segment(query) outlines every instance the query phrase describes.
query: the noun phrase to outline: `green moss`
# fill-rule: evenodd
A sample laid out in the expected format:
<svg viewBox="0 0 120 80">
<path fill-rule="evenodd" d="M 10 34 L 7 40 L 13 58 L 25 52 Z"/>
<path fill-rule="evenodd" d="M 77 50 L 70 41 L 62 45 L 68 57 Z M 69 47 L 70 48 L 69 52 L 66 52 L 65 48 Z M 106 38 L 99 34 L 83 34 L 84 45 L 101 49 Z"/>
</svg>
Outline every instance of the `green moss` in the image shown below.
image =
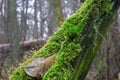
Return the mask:
<svg viewBox="0 0 120 80">
<path fill-rule="evenodd" d="M 73 80 L 78 80 L 79 76 L 79 75 L 84 74 L 84 75 L 86 74 L 98 48 L 99 48 L 101 42 L 103 38 L 100 36 L 103 36 L 100 30 L 101 30 L 100 26 L 101 26 L 104 20 L 104 15 L 108 14 L 110 11 L 113 5 L 110 1 L 111 0 L 86 0 L 86 1 L 79 10 L 68 18 L 54 34 L 50 37 L 45 45 L 38 51 L 28 60 L 23 63 L 10 75 L 9 79 L 12 80 L 36 80 L 38 79 L 29 76 L 23 71 L 23 67 L 27 65 L 29 63 L 34 59 L 40 57 L 47 57 L 53 54 L 57 54 L 58 55 L 56 60 L 52 67 L 47 71 L 43 78 L 43 80 Z M 72 62 L 74 61 L 78 62 L 75 64 Z M 91 57 L 92 59 L 85 59 Z M 86 65 L 86 63 L 87 62 L 90 64 Z M 70 77 L 73 75 L 72 79 Z M 74 72 L 74 76 L 73 74 Z M 75 77 L 76 75 L 76 79 Z"/>
<path fill-rule="evenodd" d="M 57 60 L 56 59 L 55 63 L 44 76 L 43 80 L 66 80 L 71 76 L 71 72 L 72 74 L 74 70 L 71 64 L 71 61 L 78 55 L 75 53 L 79 53 L 81 50 L 80 45 L 78 45 L 80 41 L 80 37 L 76 37 L 78 38 L 74 38 L 74 40 L 69 40 L 69 39 L 65 41 L 62 45 L 61 49 L 60 50 L 58 53 Z"/>
</svg>

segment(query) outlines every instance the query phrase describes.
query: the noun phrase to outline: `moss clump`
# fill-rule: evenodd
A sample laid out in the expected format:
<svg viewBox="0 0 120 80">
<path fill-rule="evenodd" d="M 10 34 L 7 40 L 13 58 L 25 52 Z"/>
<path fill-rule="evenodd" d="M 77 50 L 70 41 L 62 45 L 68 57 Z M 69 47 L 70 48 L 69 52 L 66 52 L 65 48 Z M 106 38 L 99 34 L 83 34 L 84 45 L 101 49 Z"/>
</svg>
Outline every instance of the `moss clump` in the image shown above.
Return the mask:
<svg viewBox="0 0 120 80">
<path fill-rule="evenodd" d="M 72 80 L 78 80 L 79 76 L 79 75 L 84 74 L 84 75 L 86 74 L 98 48 L 102 40 L 102 37 L 100 36 L 103 36 L 100 28 L 103 22 L 105 17 L 103 16 L 109 14 L 111 9 L 113 5 L 111 1 L 109 0 L 86 0 L 86 1 L 79 10 L 68 18 L 63 24 L 49 39 L 46 44 L 29 59 L 16 69 L 11 75 L 9 79 L 12 80 L 36 80 L 38 79 L 29 76 L 24 72 L 23 67 L 27 65 L 29 63 L 34 59 L 40 57 L 47 57 L 53 54 L 57 54 L 58 55 L 56 60 L 54 64 L 52 66 L 46 73 L 43 78 L 43 80 L 70 80 L 72 75 L 73 75 Z M 89 63 L 86 68 L 85 63 L 87 62 L 89 62 Z M 76 61 L 78 63 L 74 64 L 73 61 L 75 62 Z M 76 78 L 73 77 L 76 75 Z M 75 75 L 72 74 L 74 73 Z M 105 29 L 104 27 L 103 29 Z M 82 78 L 81 80 L 83 80 Z M 89 59 L 86 59 L 87 58 Z M 89 61 L 90 59 L 90 62 Z"/>
</svg>

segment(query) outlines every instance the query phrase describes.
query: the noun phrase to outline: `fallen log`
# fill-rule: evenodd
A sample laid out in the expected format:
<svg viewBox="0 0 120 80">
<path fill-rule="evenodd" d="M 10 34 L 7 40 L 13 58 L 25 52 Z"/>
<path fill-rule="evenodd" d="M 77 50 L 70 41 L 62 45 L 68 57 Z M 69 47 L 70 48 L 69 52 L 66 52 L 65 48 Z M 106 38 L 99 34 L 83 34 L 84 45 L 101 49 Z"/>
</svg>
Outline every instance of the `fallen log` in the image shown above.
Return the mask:
<svg viewBox="0 0 120 80">
<path fill-rule="evenodd" d="M 30 50 L 33 48 L 35 48 L 36 45 L 39 49 L 40 48 L 45 44 L 46 40 L 42 40 L 34 39 L 36 40 L 32 40 L 21 42 L 19 44 L 19 48 L 25 50 L 23 51 Z M 13 51 L 13 45 L 9 43 L 7 44 L 0 44 L 0 53 L 9 53 Z"/>
<path fill-rule="evenodd" d="M 32 50 L 34 48 L 38 48 L 36 49 L 40 48 L 45 44 L 46 40 L 41 40 L 35 39 L 37 40 L 32 40 L 21 42 L 19 44 L 19 49 L 23 52 L 21 52 L 18 54 L 20 59 L 23 57 L 24 53 L 24 51 Z M 2 75 L 1 71 L 5 61 L 7 57 L 13 53 L 13 45 L 9 43 L 7 44 L 0 44 L 0 66 L 1 64 L 0 69 L 0 76 L 2 76 Z"/>
</svg>

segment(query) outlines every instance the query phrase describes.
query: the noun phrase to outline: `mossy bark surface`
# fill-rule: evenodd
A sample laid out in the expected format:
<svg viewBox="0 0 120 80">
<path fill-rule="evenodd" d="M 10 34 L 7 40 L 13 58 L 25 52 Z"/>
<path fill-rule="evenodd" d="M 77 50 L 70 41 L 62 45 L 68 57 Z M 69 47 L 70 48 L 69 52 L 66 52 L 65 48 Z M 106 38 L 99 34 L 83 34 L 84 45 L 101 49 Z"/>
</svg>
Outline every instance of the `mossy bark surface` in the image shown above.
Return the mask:
<svg viewBox="0 0 120 80">
<path fill-rule="evenodd" d="M 114 16 L 113 16 L 116 12 L 120 4 L 120 1 L 118 0 L 110 1 L 112 0 L 86 0 L 85 2 L 79 10 L 68 18 L 54 34 L 50 37 L 45 45 L 38 51 L 28 60 L 23 63 L 10 75 L 9 79 L 12 80 L 36 80 L 38 79 L 29 76 L 24 72 L 23 67 L 27 65 L 29 63 L 36 58 L 43 57 L 47 57 L 53 55 L 51 54 L 56 54 L 58 55 L 56 60 L 55 62 L 49 70 L 47 71 L 43 77 L 43 80 L 84 80 L 85 77 L 93 60 L 96 53 L 99 48 L 102 41 L 106 33 L 109 28 Z"/>
</svg>

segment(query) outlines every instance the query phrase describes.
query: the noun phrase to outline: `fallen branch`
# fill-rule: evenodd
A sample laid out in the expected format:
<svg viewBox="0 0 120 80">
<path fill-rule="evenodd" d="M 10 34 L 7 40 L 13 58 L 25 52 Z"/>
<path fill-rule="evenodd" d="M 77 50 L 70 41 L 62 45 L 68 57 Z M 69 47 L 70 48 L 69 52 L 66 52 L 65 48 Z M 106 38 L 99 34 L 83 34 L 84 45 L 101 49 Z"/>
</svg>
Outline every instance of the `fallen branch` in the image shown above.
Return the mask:
<svg viewBox="0 0 120 80">
<path fill-rule="evenodd" d="M 32 40 L 21 42 L 19 44 L 19 49 L 22 50 L 22 54 L 20 51 L 19 56 L 20 54 L 19 58 L 23 57 L 24 51 L 31 50 L 33 48 L 40 48 L 45 44 L 46 40 L 41 40 L 35 39 L 37 40 Z M 0 76 L 2 76 L 2 75 L 1 71 L 4 64 L 4 62 L 8 56 L 12 54 L 13 52 L 13 48 L 12 44 L 8 43 L 9 44 L 0 44 L 0 66 L 1 64 L 0 69 Z"/>
<path fill-rule="evenodd" d="M 22 49 L 26 51 L 26 50 L 30 50 L 36 46 L 40 48 L 44 45 L 46 40 L 41 40 L 35 39 L 37 40 L 32 40 L 21 42 L 19 44 L 19 48 Z M 13 51 L 13 45 L 9 43 L 7 44 L 0 44 L 0 53 L 9 53 Z"/>
</svg>

